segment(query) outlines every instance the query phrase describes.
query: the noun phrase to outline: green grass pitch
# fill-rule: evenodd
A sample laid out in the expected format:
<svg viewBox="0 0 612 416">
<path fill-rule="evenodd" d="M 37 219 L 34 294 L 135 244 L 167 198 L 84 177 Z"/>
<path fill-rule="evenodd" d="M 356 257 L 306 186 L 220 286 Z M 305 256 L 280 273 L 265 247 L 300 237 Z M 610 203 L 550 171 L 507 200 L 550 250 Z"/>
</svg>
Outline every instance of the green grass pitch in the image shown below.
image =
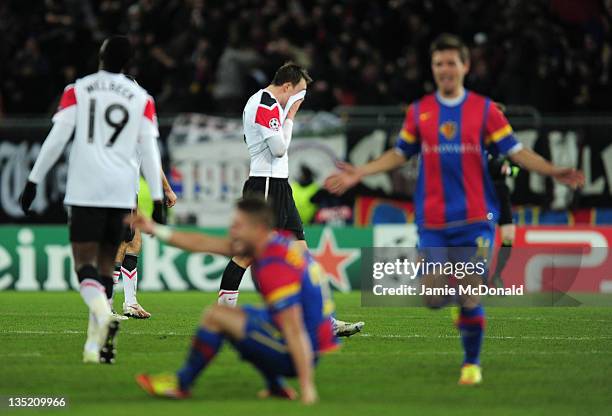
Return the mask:
<svg viewBox="0 0 612 416">
<path fill-rule="evenodd" d="M 322 359 L 316 375 L 321 402 L 311 409 L 297 403 L 258 400 L 255 395 L 262 385 L 257 373 L 246 363 L 239 361 L 228 344 L 196 384 L 191 400 L 179 402 L 149 398 L 136 385 L 132 376 L 141 371 L 156 372 L 177 369 L 185 356 L 192 332 L 204 306 L 214 301 L 214 295 L 199 293 L 142 293 L 139 300 L 155 315 L 148 321 L 123 321 L 118 341 L 118 362 L 115 366 L 83 365 L 80 360 L 86 327 L 85 308 L 77 293 L 28 293 L 2 292 L 0 300 L 0 414 L 7 411 L 7 396 L 66 396 L 70 408 L 56 411 L 44 409 L 36 411 L 42 414 L 116 415 L 124 414 L 167 415 L 396 415 L 595 415 L 612 414 L 612 309 L 603 307 L 553 308 L 488 308 L 488 325 L 482 358 L 484 383 L 476 389 L 456 386 L 461 358 L 459 341 L 448 310 L 432 311 L 421 308 L 361 308 L 359 293 L 335 296 L 340 319 L 366 321 L 365 332 L 345 341 L 341 350 Z M 255 294 L 243 294 L 239 301 L 244 304 L 258 301 Z M 32 414 L 23 410 L 14 410 L 14 414 Z"/>
</svg>

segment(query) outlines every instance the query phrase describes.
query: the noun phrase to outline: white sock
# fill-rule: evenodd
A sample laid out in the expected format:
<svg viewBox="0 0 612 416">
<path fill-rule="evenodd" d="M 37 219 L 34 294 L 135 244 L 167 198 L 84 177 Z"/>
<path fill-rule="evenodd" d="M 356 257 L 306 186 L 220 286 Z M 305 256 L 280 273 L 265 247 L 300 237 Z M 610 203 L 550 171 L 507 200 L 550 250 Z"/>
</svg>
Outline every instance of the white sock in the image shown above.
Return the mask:
<svg viewBox="0 0 612 416">
<path fill-rule="evenodd" d="M 87 334 L 87 339 L 84 347 L 86 351 L 99 351 L 100 348 L 98 336 L 98 324 L 94 315 L 91 311 L 89 314 L 89 318 Z"/>
<path fill-rule="evenodd" d="M 93 279 L 84 279 L 80 284 L 80 294 L 99 324 L 106 321 L 110 318 L 111 311 L 104 287 L 101 283 Z"/>
<path fill-rule="evenodd" d="M 137 267 L 133 271 L 129 271 L 122 266 L 121 270 L 123 278 L 124 291 L 125 303 L 128 305 L 133 305 L 138 303 L 136 298 L 137 286 L 137 282 L 138 278 Z"/>
<path fill-rule="evenodd" d="M 228 306 L 235 307 L 237 303 L 239 294 L 239 291 L 234 291 L 220 290 L 219 293 L 218 300 L 218 304 L 220 305 L 224 305 Z"/>
</svg>

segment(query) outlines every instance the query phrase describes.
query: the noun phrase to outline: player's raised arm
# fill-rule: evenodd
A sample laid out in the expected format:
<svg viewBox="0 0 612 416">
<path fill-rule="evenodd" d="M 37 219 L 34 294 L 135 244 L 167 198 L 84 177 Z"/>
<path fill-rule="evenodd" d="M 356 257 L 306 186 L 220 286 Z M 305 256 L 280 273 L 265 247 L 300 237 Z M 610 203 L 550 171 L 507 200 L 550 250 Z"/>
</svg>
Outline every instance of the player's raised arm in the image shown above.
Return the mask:
<svg viewBox="0 0 612 416">
<path fill-rule="evenodd" d="M 229 239 L 224 237 L 215 237 L 199 232 L 190 232 L 174 230 L 170 227 L 159 224 L 139 214 L 134 214 L 126 218 L 126 223 L 131 224 L 134 228 L 138 228 L 143 232 L 153 235 L 168 244 L 181 249 L 192 252 L 203 252 L 228 256 L 232 255 L 231 243 Z"/>
<path fill-rule="evenodd" d="M 29 176 L 28 181 L 20 198 L 22 210 L 27 214 L 36 194 L 36 185 L 41 182 L 59 158 L 72 135 L 76 121 L 76 97 L 73 85 L 69 85 L 65 89 L 60 101 L 57 113 L 53 117 L 53 126 L 42 146 L 40 152 Z"/>
</svg>

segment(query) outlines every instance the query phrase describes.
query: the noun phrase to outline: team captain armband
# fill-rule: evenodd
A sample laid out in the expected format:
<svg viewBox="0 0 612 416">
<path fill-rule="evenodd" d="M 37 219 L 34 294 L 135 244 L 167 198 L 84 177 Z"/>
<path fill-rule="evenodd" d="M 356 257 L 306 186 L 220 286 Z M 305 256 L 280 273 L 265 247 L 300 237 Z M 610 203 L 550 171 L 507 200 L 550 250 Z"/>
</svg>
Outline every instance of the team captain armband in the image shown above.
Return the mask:
<svg viewBox="0 0 612 416">
<path fill-rule="evenodd" d="M 397 139 L 395 149 L 407 158 L 419 152 L 420 147 L 417 135 L 417 130 L 415 112 L 415 105 L 410 105 L 407 110 L 404 122 Z"/>
<path fill-rule="evenodd" d="M 256 111 L 255 123 L 264 128 L 264 137 L 270 137 L 280 130 L 281 126 L 281 118 L 280 107 L 277 101 L 273 98 L 267 92 L 263 92 L 260 102 Z"/>
</svg>

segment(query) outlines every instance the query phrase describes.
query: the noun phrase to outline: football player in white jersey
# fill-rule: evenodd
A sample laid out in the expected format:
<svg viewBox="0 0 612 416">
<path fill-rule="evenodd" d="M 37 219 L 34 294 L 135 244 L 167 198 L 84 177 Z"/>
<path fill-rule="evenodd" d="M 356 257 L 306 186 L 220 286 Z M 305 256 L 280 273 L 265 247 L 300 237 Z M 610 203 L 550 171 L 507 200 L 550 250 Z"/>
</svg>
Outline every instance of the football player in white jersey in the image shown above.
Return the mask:
<svg viewBox="0 0 612 416">
<path fill-rule="evenodd" d="M 301 219 L 296 208 L 288 178 L 289 173 L 287 152 L 291 143 L 293 120 L 304 98 L 307 86 L 312 80 L 305 69 L 293 63 L 287 63 L 278 69 L 270 85 L 251 96 L 245 106 L 243 113 L 243 126 L 245 139 L 251 158 L 249 177 L 244 186 L 243 196 L 259 195 L 269 202 L 276 217 L 276 228 L 290 232 L 307 248 Z M 247 267 L 251 264 L 252 259 L 243 257 L 235 257 L 230 260 L 223 274 L 219 294 L 218 303 L 233 306 L 237 303 L 240 283 Z M 350 336 L 361 331 L 364 322 L 350 323 L 334 319 L 334 333 L 339 336 Z"/>
<path fill-rule="evenodd" d="M 157 141 L 158 133 L 154 102 L 147 92 L 121 73 L 132 56 L 132 49 L 128 39 L 122 36 L 114 36 L 106 39 L 100 50 L 100 70 L 77 81 L 65 88 L 57 111 L 53 118 L 53 126 L 42 146 L 21 197 L 22 210 L 27 213 L 36 194 L 36 188 L 59 157 L 74 132 L 74 138 L 69 158 L 65 205 L 69 207 L 69 232 L 75 268 L 80 286 L 80 293 L 90 312 L 87 338 L 83 358 L 84 362 L 114 363 L 115 359 L 115 336 L 119 327 L 118 321 L 112 317 L 108 300 L 111 296 L 113 284 L 112 276 L 115 256 L 124 231 L 122 218 L 135 208 L 136 174 L 131 162 L 137 150 L 142 156 L 142 170 L 151 190 L 152 197 L 155 202 L 154 217 L 163 221 L 161 163 Z"/>
</svg>

